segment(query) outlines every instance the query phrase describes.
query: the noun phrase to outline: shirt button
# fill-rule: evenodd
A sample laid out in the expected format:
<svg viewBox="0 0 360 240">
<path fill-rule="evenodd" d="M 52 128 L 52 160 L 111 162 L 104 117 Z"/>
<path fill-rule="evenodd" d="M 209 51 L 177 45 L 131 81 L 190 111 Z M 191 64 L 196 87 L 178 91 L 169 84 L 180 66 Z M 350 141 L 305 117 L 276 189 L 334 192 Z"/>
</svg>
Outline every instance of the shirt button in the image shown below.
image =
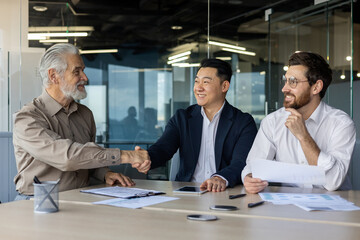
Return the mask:
<svg viewBox="0 0 360 240">
<path fill-rule="evenodd" d="M 112 164 L 115 164 L 116 162 L 117 161 L 113 161 Z"/>
<path fill-rule="evenodd" d="M 115 159 L 115 156 L 111 156 L 112 159 Z"/>
</svg>

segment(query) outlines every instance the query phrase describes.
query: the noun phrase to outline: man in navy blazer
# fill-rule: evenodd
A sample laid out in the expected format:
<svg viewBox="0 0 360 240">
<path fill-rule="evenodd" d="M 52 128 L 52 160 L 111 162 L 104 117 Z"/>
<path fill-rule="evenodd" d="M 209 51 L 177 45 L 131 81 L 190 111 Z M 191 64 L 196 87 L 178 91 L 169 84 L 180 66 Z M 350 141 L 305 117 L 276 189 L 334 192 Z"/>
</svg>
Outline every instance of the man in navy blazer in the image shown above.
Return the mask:
<svg viewBox="0 0 360 240">
<path fill-rule="evenodd" d="M 215 59 L 204 59 L 196 75 L 194 87 L 194 93 L 198 103 L 185 109 L 178 110 L 168 123 L 163 134 L 156 143 L 151 146 L 148 150 L 152 163 L 151 168 L 155 168 L 164 165 L 167 161 L 171 159 L 178 149 L 180 154 L 180 166 L 175 181 L 183 181 L 202 182 L 200 187 L 215 192 L 224 191 L 227 186 L 232 187 L 241 182 L 241 173 L 246 163 L 247 156 L 257 132 L 255 123 L 251 115 L 243 112 L 232 106 L 224 99 L 229 88 L 232 72 L 230 64 L 221 60 Z"/>
</svg>

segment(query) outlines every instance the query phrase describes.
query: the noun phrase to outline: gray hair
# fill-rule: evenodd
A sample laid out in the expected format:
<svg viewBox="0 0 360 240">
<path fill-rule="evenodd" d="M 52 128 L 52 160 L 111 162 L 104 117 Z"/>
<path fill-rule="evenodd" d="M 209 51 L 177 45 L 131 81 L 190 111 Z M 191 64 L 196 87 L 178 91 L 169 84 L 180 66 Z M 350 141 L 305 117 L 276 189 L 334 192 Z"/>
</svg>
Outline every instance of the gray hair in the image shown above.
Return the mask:
<svg viewBox="0 0 360 240">
<path fill-rule="evenodd" d="M 40 61 L 39 68 L 40 75 L 43 83 L 43 87 L 47 88 L 51 82 L 50 81 L 48 74 L 48 70 L 51 69 L 55 69 L 57 73 L 58 73 L 62 76 L 67 68 L 67 64 L 66 57 L 67 54 L 75 54 L 79 55 L 79 51 L 78 48 L 71 44 L 65 43 L 59 43 L 61 44 L 56 44 L 49 48 L 42 57 Z"/>
</svg>

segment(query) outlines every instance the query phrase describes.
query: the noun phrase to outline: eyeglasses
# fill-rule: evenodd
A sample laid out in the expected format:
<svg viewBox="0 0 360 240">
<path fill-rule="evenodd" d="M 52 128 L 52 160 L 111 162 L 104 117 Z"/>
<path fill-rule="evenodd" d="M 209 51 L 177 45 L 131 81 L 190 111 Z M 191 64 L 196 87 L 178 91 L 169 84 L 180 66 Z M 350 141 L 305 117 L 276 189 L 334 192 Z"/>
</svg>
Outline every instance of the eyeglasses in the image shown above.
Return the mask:
<svg viewBox="0 0 360 240">
<path fill-rule="evenodd" d="M 306 80 L 300 81 L 296 79 L 296 78 L 292 76 L 287 79 L 285 76 L 284 74 L 281 79 L 281 81 L 283 84 L 284 86 L 287 82 L 291 88 L 296 88 L 297 84 L 300 82 L 308 82 L 308 80 Z"/>
</svg>

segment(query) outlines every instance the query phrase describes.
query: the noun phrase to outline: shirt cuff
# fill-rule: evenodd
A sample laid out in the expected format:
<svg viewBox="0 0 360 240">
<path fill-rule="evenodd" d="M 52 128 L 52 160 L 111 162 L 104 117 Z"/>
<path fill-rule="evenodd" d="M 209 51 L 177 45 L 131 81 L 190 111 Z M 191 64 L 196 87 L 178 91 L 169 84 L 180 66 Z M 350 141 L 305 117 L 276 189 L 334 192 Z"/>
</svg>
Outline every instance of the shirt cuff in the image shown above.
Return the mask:
<svg viewBox="0 0 360 240">
<path fill-rule="evenodd" d="M 114 148 L 107 148 L 106 150 L 105 148 L 106 157 L 106 161 L 109 162 L 108 166 L 112 166 L 119 165 L 121 164 L 121 160 L 120 158 L 121 156 L 120 149 Z"/>
<path fill-rule="evenodd" d="M 250 167 L 247 165 L 246 165 L 241 174 L 242 182 L 243 183 L 244 183 L 244 179 L 248 174 L 252 173 Z"/>
<path fill-rule="evenodd" d="M 227 188 L 228 186 L 228 182 L 223 176 L 216 174 L 214 174 L 210 177 L 215 177 L 216 176 L 222 178 L 224 181 L 225 179 L 226 185 Z"/>
<path fill-rule="evenodd" d="M 325 172 L 326 172 L 331 169 L 334 165 L 335 163 L 334 164 L 334 159 L 329 155 L 325 154 L 324 152 L 320 151 L 320 153 L 318 157 L 318 161 L 317 165 L 323 168 L 324 168 Z"/>
</svg>

